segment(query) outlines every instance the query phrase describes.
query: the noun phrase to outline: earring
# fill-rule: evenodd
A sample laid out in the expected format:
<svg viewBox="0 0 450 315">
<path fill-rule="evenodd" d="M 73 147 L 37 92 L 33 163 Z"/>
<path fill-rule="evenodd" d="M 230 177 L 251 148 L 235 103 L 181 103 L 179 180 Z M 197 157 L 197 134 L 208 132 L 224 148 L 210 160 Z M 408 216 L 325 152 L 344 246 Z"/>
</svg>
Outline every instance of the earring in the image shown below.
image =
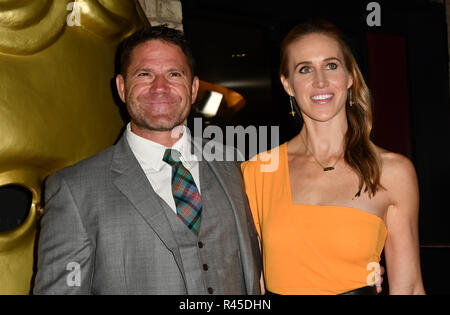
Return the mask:
<svg viewBox="0 0 450 315">
<path fill-rule="evenodd" d="M 291 113 L 292 117 L 294 117 L 296 113 L 295 114 L 294 107 L 293 103 L 295 100 L 293 96 L 290 96 L 290 102 L 291 110 L 290 115 Z"/>
<path fill-rule="evenodd" d="M 349 102 L 348 102 L 350 107 L 354 107 L 353 106 L 355 103 L 353 97 L 352 92 L 349 88 Z"/>
</svg>

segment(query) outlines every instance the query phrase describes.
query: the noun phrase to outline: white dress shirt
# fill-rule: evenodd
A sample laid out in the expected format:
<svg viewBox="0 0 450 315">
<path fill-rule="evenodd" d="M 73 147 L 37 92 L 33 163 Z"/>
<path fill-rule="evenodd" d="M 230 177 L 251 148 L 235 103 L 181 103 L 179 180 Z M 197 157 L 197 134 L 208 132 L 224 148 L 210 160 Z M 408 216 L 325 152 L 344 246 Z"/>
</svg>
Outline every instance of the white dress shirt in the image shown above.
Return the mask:
<svg viewBox="0 0 450 315">
<path fill-rule="evenodd" d="M 172 177 L 172 166 L 163 161 L 164 154 L 167 147 L 134 134 L 131 130 L 130 124 L 128 124 L 126 130 L 126 138 L 131 149 L 155 192 L 166 202 L 175 213 L 177 212 L 175 202 L 173 197 L 171 181 Z M 198 160 L 195 155 L 191 154 L 191 138 L 189 132 L 185 126 L 183 126 L 183 136 L 171 147 L 181 153 L 180 160 L 184 166 L 192 175 L 197 187 L 200 193 L 199 166 Z"/>
</svg>

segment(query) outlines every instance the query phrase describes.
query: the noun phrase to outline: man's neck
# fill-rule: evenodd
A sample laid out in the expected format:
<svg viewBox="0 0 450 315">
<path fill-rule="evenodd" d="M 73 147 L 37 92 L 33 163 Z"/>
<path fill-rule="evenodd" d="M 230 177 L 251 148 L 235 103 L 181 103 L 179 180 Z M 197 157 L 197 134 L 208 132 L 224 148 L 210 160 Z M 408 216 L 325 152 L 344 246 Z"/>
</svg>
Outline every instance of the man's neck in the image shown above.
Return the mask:
<svg viewBox="0 0 450 315">
<path fill-rule="evenodd" d="M 164 146 L 170 148 L 182 137 L 183 133 L 183 125 L 177 126 L 172 129 L 168 131 L 148 130 L 144 130 L 135 126 L 134 124 L 131 124 L 131 131 L 135 134 L 141 137 L 151 141 L 155 142 Z"/>
</svg>

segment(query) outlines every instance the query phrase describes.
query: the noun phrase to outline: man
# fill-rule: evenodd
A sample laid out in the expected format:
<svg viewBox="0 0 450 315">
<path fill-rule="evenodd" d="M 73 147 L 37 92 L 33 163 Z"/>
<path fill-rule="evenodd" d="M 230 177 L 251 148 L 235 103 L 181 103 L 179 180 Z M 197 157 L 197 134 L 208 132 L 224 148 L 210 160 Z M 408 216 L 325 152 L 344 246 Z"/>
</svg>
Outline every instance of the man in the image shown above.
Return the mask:
<svg viewBox="0 0 450 315">
<path fill-rule="evenodd" d="M 260 294 L 260 257 L 257 238 L 246 198 L 238 165 L 232 162 L 207 161 L 191 154 L 191 138 L 183 124 L 197 95 L 199 80 L 194 74 L 194 62 L 189 48 L 181 32 L 163 26 L 144 29 L 135 33 L 122 44 L 121 71 L 116 80 L 119 95 L 125 104 L 132 120 L 116 145 L 90 158 L 50 176 L 46 183 L 46 201 L 44 215 L 41 223 L 35 293 L 40 294 Z"/>
</svg>

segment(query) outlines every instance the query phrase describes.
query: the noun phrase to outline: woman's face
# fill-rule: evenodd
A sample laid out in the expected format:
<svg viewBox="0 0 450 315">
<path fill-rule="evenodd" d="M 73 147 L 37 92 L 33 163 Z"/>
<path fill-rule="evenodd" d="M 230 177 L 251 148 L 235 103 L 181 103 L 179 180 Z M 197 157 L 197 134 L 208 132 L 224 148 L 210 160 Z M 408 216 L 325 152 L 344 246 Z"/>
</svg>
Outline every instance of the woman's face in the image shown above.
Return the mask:
<svg viewBox="0 0 450 315">
<path fill-rule="evenodd" d="M 314 33 L 303 36 L 288 46 L 288 67 L 289 73 L 288 77 L 281 76 L 281 80 L 286 91 L 290 96 L 294 96 L 303 114 L 315 121 L 327 121 L 338 115 L 345 115 L 345 105 L 347 97 L 347 91 L 353 83 L 353 79 L 344 65 L 344 57 L 339 44 L 334 38 L 323 34 Z"/>
</svg>

